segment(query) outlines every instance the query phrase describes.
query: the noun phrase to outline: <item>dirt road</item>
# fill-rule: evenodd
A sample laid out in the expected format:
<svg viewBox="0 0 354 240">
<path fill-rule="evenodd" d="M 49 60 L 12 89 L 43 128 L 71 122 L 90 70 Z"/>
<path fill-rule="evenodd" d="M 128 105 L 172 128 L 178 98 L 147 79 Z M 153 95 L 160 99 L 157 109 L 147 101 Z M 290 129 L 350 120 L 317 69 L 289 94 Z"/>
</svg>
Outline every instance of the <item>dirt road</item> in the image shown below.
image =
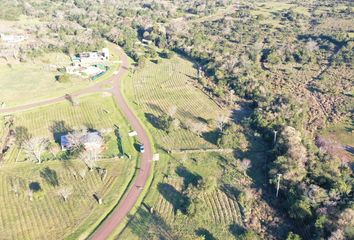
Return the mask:
<svg viewBox="0 0 354 240">
<path fill-rule="evenodd" d="M 90 239 L 99 240 L 107 239 L 128 214 L 138 199 L 150 175 L 152 163 L 152 146 L 147 134 L 143 127 L 126 102 L 122 94 L 121 87 L 121 78 L 129 70 L 129 63 L 128 58 L 122 49 L 119 49 L 119 55 L 122 62 L 118 71 L 114 76 L 107 80 L 98 83 L 94 85 L 73 93 L 69 95 L 76 97 L 82 95 L 100 92 L 110 92 L 113 96 L 117 105 L 121 110 L 131 125 L 133 129 L 137 132 L 139 141 L 145 146 L 145 152 L 141 156 L 141 166 L 139 170 L 138 175 L 124 197 L 119 203 L 119 204 L 105 220 L 101 224 L 97 230 L 91 235 Z M 66 100 L 65 96 L 55 98 L 10 108 L 0 109 L 0 113 L 10 113 L 27 110 L 33 108 L 55 103 Z M 106 88 L 108 83 L 113 86 L 110 88 Z"/>
</svg>

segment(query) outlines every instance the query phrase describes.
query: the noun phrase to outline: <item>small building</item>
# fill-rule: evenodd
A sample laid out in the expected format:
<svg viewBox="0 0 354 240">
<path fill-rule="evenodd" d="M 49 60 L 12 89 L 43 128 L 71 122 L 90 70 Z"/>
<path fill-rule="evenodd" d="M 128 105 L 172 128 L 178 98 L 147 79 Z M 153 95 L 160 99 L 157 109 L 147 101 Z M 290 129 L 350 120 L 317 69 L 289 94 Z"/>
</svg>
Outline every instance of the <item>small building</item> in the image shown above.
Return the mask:
<svg viewBox="0 0 354 240">
<path fill-rule="evenodd" d="M 96 132 L 89 132 L 80 138 L 80 141 L 83 145 L 85 149 L 89 149 L 98 148 L 102 147 L 103 141 L 101 134 L 99 132 L 95 131 Z M 64 151 L 68 150 L 73 146 L 71 146 L 69 134 L 61 136 L 60 142 L 62 151 Z"/>
<path fill-rule="evenodd" d="M 107 48 L 103 48 L 101 52 L 86 52 L 80 53 L 76 55 L 71 58 L 73 63 L 75 62 L 86 63 L 96 63 L 104 61 L 109 60 L 109 49 Z"/>
</svg>

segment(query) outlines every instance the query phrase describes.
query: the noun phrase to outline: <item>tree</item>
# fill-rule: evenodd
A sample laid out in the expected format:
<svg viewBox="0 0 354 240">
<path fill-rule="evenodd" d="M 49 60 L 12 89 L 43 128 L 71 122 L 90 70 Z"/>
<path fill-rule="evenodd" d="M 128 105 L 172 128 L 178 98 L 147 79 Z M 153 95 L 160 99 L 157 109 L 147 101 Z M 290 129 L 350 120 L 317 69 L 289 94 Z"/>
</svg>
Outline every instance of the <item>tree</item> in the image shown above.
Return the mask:
<svg viewBox="0 0 354 240">
<path fill-rule="evenodd" d="M 69 197 L 72 193 L 72 188 L 70 187 L 63 187 L 58 190 L 58 195 L 62 197 L 65 203 Z"/>
<path fill-rule="evenodd" d="M 56 80 L 61 83 L 66 83 L 70 82 L 70 76 L 67 74 L 64 74 L 56 76 Z"/>
<path fill-rule="evenodd" d="M 245 176 L 247 175 L 246 173 L 248 169 L 252 166 L 251 162 L 252 161 L 248 159 L 244 159 L 240 162 L 240 166 L 242 170 L 243 171 Z"/>
<path fill-rule="evenodd" d="M 257 234 L 257 233 L 252 230 L 247 230 L 242 234 L 241 234 L 239 239 L 242 240 L 259 240 L 260 238 Z"/>
<path fill-rule="evenodd" d="M 159 116 L 157 120 L 158 120 L 158 124 L 159 128 L 168 132 L 170 129 L 172 125 L 173 119 L 173 118 L 166 114 L 161 114 L 163 115 Z"/>
<path fill-rule="evenodd" d="M 42 162 L 41 156 L 47 148 L 49 143 L 48 139 L 41 137 L 34 137 L 36 138 L 32 138 L 23 142 L 22 147 L 24 151 L 25 151 L 27 155 L 39 164 Z"/>
<path fill-rule="evenodd" d="M 147 60 L 145 56 L 140 56 L 137 62 L 138 69 L 139 67 L 140 69 L 145 67 Z"/>
<path fill-rule="evenodd" d="M 172 118 L 174 118 L 175 115 L 177 111 L 177 107 L 174 105 L 173 105 L 169 107 L 167 113 L 168 116 Z"/>
<path fill-rule="evenodd" d="M 163 49 L 162 55 L 163 57 L 169 59 L 173 58 L 174 54 L 173 52 L 166 49 L 164 51 Z"/>
<path fill-rule="evenodd" d="M 221 133 L 222 133 L 226 124 L 229 120 L 229 119 L 226 115 L 220 114 L 219 114 L 216 119 L 217 127 Z"/>
<path fill-rule="evenodd" d="M 25 127 L 20 126 L 15 128 L 16 138 L 16 144 L 20 147 L 22 146 L 23 142 L 31 138 L 31 134 L 29 133 L 27 128 Z"/>
<path fill-rule="evenodd" d="M 96 167 L 96 162 L 98 159 L 102 151 L 102 147 L 104 143 L 102 137 L 99 137 L 101 136 L 94 134 L 90 134 L 92 135 L 87 135 L 83 138 L 80 140 L 84 147 L 84 151 L 80 154 L 81 161 L 82 159 L 87 166 L 91 171 L 92 169 Z"/>
<path fill-rule="evenodd" d="M 81 152 L 79 157 L 86 165 L 89 169 L 91 172 L 96 166 L 97 168 L 96 162 L 95 162 L 93 157 L 91 156 L 89 152 L 85 151 Z"/>
<path fill-rule="evenodd" d="M 207 127 L 208 126 L 204 123 L 199 121 L 199 122 L 190 121 L 190 122 L 185 123 L 187 124 L 187 128 L 192 132 L 198 135 L 199 137 L 203 135 L 201 134 L 206 131 Z"/>
<path fill-rule="evenodd" d="M 77 129 L 72 132 L 68 134 L 67 138 L 69 142 L 70 150 L 73 151 L 82 149 L 83 146 L 82 139 L 87 133 L 88 132 L 87 128 L 83 127 L 84 128 Z"/>
<path fill-rule="evenodd" d="M 244 134 L 243 133 L 243 129 L 239 125 L 232 123 L 228 125 L 227 125 L 223 132 L 219 137 L 217 143 L 219 147 L 230 148 L 244 150 L 246 150 L 248 146 L 248 143 Z"/>
<path fill-rule="evenodd" d="M 286 240 L 301 240 L 301 237 L 299 235 L 292 233 L 294 232 L 289 232 L 289 233 Z"/>
</svg>

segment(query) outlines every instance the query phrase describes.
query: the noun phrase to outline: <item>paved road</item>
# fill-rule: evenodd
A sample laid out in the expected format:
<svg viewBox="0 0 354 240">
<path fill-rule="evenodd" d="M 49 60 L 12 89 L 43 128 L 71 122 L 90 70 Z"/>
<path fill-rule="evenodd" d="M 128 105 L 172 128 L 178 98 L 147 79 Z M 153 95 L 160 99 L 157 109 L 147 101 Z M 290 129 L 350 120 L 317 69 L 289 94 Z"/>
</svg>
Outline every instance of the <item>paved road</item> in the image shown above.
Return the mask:
<svg viewBox="0 0 354 240">
<path fill-rule="evenodd" d="M 98 83 L 94 85 L 73 93 L 71 95 L 75 97 L 76 96 L 98 92 L 110 92 L 113 96 L 117 104 L 135 131 L 137 132 L 139 141 L 145 146 L 145 151 L 141 156 L 141 166 L 137 176 L 133 184 L 119 204 L 108 217 L 104 220 L 96 231 L 92 235 L 89 239 L 98 240 L 102 240 L 107 239 L 128 214 L 138 199 L 144 186 L 145 186 L 150 175 L 152 163 L 152 147 L 147 134 L 143 127 L 126 102 L 122 94 L 121 87 L 121 78 L 129 70 L 129 63 L 128 58 L 122 49 L 119 48 L 119 55 L 122 62 L 118 71 L 114 76 L 107 80 Z M 59 102 L 65 100 L 65 96 L 55 98 L 25 105 L 18 106 L 12 108 L 0 109 L 0 113 L 9 113 L 26 110 L 42 106 Z M 112 87 L 108 89 L 103 87 L 110 83 Z"/>
</svg>

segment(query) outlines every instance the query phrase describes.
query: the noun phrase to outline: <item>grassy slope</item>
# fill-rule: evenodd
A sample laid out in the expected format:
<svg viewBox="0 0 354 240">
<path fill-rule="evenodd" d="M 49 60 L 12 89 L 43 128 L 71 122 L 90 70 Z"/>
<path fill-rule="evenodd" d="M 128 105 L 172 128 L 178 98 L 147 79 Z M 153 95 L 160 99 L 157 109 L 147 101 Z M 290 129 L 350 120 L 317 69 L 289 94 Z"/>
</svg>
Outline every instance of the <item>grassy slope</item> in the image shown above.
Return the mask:
<svg viewBox="0 0 354 240">
<path fill-rule="evenodd" d="M 130 84 L 125 84 L 125 95 L 135 104 L 134 106 L 140 114 L 140 118 L 145 120 L 152 134 L 159 144 L 163 144 L 164 148 L 171 149 L 215 148 L 215 145 L 206 138 L 201 138 L 183 129 L 166 134 L 166 132 L 153 127 L 153 123 L 148 120 L 148 116 L 156 117 L 160 116 L 163 112 L 167 112 L 170 107 L 177 106 L 176 118 L 182 123 L 189 121 L 204 122 L 211 119 L 216 119 L 218 115 L 227 111 L 220 108 L 210 99 L 199 90 L 192 85 L 193 79 L 198 74 L 194 68 L 192 63 L 179 57 L 169 60 L 165 59 L 159 64 L 148 62 L 147 66 L 132 76 L 130 80 L 125 81 Z"/>
<path fill-rule="evenodd" d="M 65 102 L 26 112 L 15 114 L 15 125 L 28 127 L 33 135 L 39 136 L 54 137 L 49 130 L 54 121 L 65 121 L 67 126 L 75 127 L 87 124 L 96 129 L 107 128 L 112 128 L 114 123 L 119 125 L 123 139 L 123 144 L 126 152 L 132 155 L 132 160 L 122 159 L 100 160 L 97 165 L 108 169 L 108 175 L 103 182 L 96 171 L 90 172 L 86 171 L 86 176 L 83 180 L 79 175 L 80 170 L 86 169 L 85 165 L 79 160 L 59 161 L 47 161 L 40 165 L 24 161 L 23 155 L 19 154 L 18 162 L 14 162 L 19 152 L 14 146 L 7 155 L 0 171 L 0 201 L 6 206 L 1 208 L 0 215 L 0 238 L 21 239 L 61 239 L 65 236 L 71 239 L 76 239 L 79 235 L 95 225 L 105 212 L 109 211 L 120 197 L 132 177 L 135 169 L 137 154 L 133 146 L 133 140 L 128 138 L 127 134 L 130 128 L 120 113 L 116 108 L 113 100 L 110 96 L 104 98 L 98 95 L 84 97 L 80 99 L 80 106 L 74 108 Z M 55 171 L 59 180 L 59 186 L 54 187 L 41 177 L 39 172 L 47 167 Z M 67 185 L 73 189 L 73 193 L 65 204 L 58 196 L 57 192 L 59 188 Z M 38 182 L 43 190 L 34 194 L 34 200 L 30 201 L 26 193 L 30 182 Z M 104 201 L 103 205 L 98 205 L 92 196 L 96 191 L 103 197 Z M 117 155 L 114 145 L 118 144 L 111 135 L 112 139 L 110 143 L 113 149 L 109 152 Z M 13 190 L 16 185 L 19 189 L 18 197 Z"/>
<path fill-rule="evenodd" d="M 221 109 L 211 100 L 199 90 L 194 87 L 191 83 L 196 75 L 196 71 L 192 63 L 179 57 L 176 57 L 170 60 L 164 59 L 162 63 L 156 64 L 149 62 L 146 67 L 124 79 L 124 93 L 138 113 L 139 117 L 145 122 L 153 136 L 160 153 L 160 160 L 156 163 L 154 171 L 154 179 L 151 187 L 141 206 L 138 210 L 133 219 L 119 236 L 118 239 L 142 239 L 148 228 L 151 216 L 148 212 L 146 206 L 151 207 L 167 226 L 174 226 L 174 206 L 166 191 L 166 187 L 180 192 L 184 181 L 188 182 L 195 177 L 207 178 L 211 176 L 220 176 L 222 171 L 218 163 L 223 157 L 234 158 L 233 154 L 225 155 L 214 153 L 184 154 L 169 155 L 162 150 L 158 146 L 174 149 L 195 148 L 217 148 L 212 142 L 216 139 L 210 142 L 186 130 L 179 130 L 167 134 L 163 131 L 156 128 L 146 119 L 147 113 L 157 116 L 174 104 L 178 109 L 176 116 L 182 122 L 192 119 L 207 120 L 211 118 L 215 119 L 217 115 L 225 111 Z M 243 225 L 238 203 L 219 190 L 215 190 L 209 193 L 205 193 L 202 197 L 201 209 L 192 221 L 195 229 L 208 227 L 210 232 L 225 239 L 233 237 L 230 231 L 220 231 L 229 228 L 231 224 L 236 223 L 241 226 Z M 186 167 L 188 172 L 178 172 L 182 167 Z"/>
</svg>

